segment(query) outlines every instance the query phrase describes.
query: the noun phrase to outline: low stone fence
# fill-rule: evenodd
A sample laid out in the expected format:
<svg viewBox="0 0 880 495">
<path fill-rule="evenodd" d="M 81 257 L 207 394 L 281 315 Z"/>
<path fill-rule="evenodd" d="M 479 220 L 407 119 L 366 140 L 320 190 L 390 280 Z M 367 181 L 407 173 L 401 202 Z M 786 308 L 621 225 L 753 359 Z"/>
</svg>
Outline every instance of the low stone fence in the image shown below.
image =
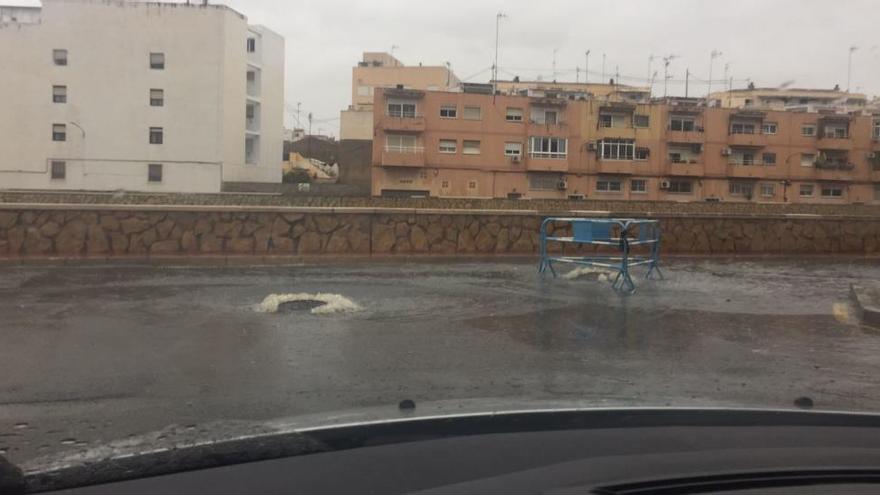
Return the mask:
<svg viewBox="0 0 880 495">
<path fill-rule="evenodd" d="M 0 204 L 0 258 L 37 257 L 126 257 L 219 255 L 285 256 L 298 255 L 475 254 L 532 254 L 537 251 L 540 222 L 550 213 L 525 210 L 450 210 L 367 208 L 328 208 L 228 206 L 132 206 L 120 205 Z M 833 254 L 880 255 L 880 217 L 866 217 L 791 215 L 693 215 L 657 214 L 649 216 L 662 220 L 664 253 L 697 254 Z M 555 212 L 551 215 L 608 216 L 607 212 Z"/>
</svg>

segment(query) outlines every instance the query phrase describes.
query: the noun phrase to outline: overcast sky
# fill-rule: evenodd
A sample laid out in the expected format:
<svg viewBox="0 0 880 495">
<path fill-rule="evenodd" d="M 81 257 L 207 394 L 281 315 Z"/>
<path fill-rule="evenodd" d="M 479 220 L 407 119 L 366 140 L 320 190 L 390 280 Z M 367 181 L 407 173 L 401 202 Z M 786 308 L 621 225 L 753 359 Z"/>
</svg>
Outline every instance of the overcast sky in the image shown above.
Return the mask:
<svg viewBox="0 0 880 495">
<path fill-rule="evenodd" d="M 286 95 L 289 110 L 302 101 L 302 116 L 311 111 L 320 124 L 313 124 L 313 131 L 338 134 L 339 111 L 350 103 L 351 68 L 361 57 L 362 51 L 388 51 L 396 45 L 394 55 L 407 65 L 440 65 L 448 61 L 460 78 L 473 82 L 488 82 L 494 51 L 496 14 L 500 11 L 509 16 L 501 22 L 500 77 L 553 78 L 553 54 L 556 49 L 557 80 L 575 80 L 577 67 L 584 70 L 586 50 L 592 51 L 589 60 L 590 80 L 600 80 L 604 52 L 606 79 L 619 70 L 622 83 L 647 85 L 650 56 L 677 55 L 670 65 L 669 94 L 683 95 L 686 68 L 692 72 L 690 95 L 705 95 L 712 49 L 724 52 L 714 63 L 713 84 L 718 90 L 727 64 L 737 87 L 744 87 L 750 78 L 757 86 L 776 86 L 792 81 L 795 87 L 846 88 L 849 46 L 860 47 L 853 55 L 852 90 L 880 95 L 880 0 L 735 0 L 448 0 L 427 2 L 420 0 L 226 0 L 227 4 L 246 15 L 252 24 L 263 24 L 286 37 L 287 62 Z M 658 72 L 653 94 L 663 96 L 663 60 L 656 59 L 652 70 Z M 287 111 L 286 123 L 290 124 L 294 112 Z"/>
</svg>

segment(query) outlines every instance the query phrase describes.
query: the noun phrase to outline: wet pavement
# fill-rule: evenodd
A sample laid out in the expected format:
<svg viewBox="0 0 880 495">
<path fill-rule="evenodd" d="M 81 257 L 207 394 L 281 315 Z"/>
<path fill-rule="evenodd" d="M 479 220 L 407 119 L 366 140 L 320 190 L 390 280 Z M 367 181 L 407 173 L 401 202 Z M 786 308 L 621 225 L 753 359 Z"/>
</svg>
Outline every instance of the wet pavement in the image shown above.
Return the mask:
<svg viewBox="0 0 880 495">
<path fill-rule="evenodd" d="M 876 261 L 674 260 L 665 265 L 666 281 L 640 281 L 637 294 L 620 298 L 605 281 L 538 279 L 534 263 L 507 261 L 347 262 L 267 267 L 188 267 L 108 266 L 0 267 L 0 451 L 17 464 L 55 453 L 89 448 L 167 428 L 195 431 L 212 422 L 233 421 L 256 422 L 362 408 L 395 408 L 402 398 L 422 402 L 497 399 L 541 401 L 573 400 L 600 405 L 618 401 L 647 406 L 716 405 L 791 407 L 797 397 L 810 397 L 818 409 L 880 411 L 880 332 L 859 326 L 849 299 L 849 284 L 880 279 L 880 265 Z M 308 302 L 277 313 L 260 312 L 259 305 L 268 294 L 340 294 L 361 308 L 357 311 L 314 315 Z"/>
</svg>

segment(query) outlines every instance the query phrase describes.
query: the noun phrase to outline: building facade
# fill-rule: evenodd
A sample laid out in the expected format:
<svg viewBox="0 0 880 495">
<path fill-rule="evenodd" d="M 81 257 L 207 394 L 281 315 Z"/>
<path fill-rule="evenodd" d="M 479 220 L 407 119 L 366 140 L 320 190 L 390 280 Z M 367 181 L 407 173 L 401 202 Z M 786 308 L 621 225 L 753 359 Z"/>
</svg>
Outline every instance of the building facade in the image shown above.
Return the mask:
<svg viewBox="0 0 880 495">
<path fill-rule="evenodd" d="M 399 86 L 408 89 L 440 91 L 455 91 L 461 82 L 448 66 L 406 66 L 390 54 L 381 52 L 364 52 L 362 61 L 352 69 L 351 102 L 349 108 L 341 112 L 340 140 L 373 140 L 373 109 L 374 93 L 377 88 L 395 88 Z"/>
<path fill-rule="evenodd" d="M 619 99 L 536 97 L 391 89 L 376 89 L 374 112 L 375 139 L 373 149 L 372 193 L 376 196 L 411 196 L 501 198 L 527 198 L 761 202 L 878 202 L 880 194 L 880 116 L 722 108 L 707 108 L 702 101 L 678 99 L 640 103 Z"/>
<path fill-rule="evenodd" d="M 709 98 L 711 105 L 726 108 L 753 108 L 769 110 L 785 110 L 811 112 L 827 111 L 834 112 L 859 112 L 867 109 L 868 99 L 865 94 L 851 93 L 835 88 L 830 90 L 818 89 L 774 88 L 758 88 L 751 87 L 743 89 L 735 89 L 712 93 Z"/>
<path fill-rule="evenodd" d="M 0 84 L 7 96 L 0 119 L 0 189 L 117 190 L 169 192 L 218 192 L 227 184 L 279 185 L 282 159 L 284 39 L 266 28 L 248 25 L 246 17 L 221 5 L 83 0 L 43 0 L 42 8 L 19 13 L 4 7 L 0 31 Z"/>
</svg>

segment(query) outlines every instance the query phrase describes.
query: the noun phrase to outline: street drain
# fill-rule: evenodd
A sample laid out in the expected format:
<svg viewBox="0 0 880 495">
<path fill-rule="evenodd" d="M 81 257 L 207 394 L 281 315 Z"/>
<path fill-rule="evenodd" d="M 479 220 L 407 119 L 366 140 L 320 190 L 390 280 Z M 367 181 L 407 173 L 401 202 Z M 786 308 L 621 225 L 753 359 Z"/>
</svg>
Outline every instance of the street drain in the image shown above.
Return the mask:
<svg viewBox="0 0 880 495">
<path fill-rule="evenodd" d="M 317 315 L 359 311 L 362 307 L 342 295 L 320 293 L 316 294 L 298 293 L 289 294 L 269 294 L 254 310 L 266 313 L 293 313 L 306 311 Z"/>
<path fill-rule="evenodd" d="M 298 300 L 296 301 L 283 302 L 279 304 L 276 313 L 289 313 L 307 311 L 311 311 L 316 308 L 326 305 L 328 303 L 315 300 Z"/>
</svg>

